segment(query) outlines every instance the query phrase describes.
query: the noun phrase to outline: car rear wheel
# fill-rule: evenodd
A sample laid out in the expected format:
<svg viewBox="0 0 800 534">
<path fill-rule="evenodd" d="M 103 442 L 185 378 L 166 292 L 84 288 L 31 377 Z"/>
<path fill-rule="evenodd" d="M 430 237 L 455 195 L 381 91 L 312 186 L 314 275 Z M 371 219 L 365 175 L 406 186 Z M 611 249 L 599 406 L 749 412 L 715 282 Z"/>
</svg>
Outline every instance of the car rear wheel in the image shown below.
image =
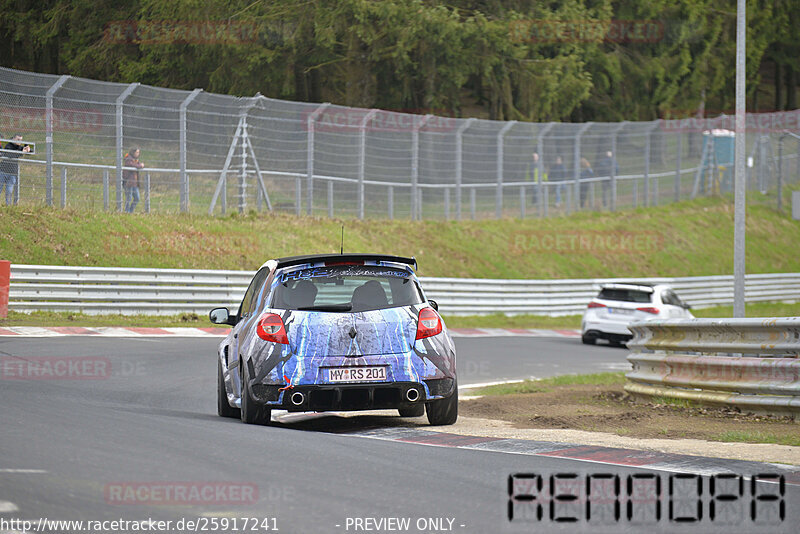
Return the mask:
<svg viewBox="0 0 800 534">
<path fill-rule="evenodd" d="M 588 345 L 595 345 L 597 340 L 596 336 L 591 336 L 583 333 L 582 338 L 582 343 Z"/>
<path fill-rule="evenodd" d="M 240 408 L 231 407 L 228 401 L 221 364 L 221 363 L 218 359 L 218 368 L 217 397 L 218 404 L 217 402 L 218 415 L 222 417 L 236 418 L 240 418 Z"/>
<path fill-rule="evenodd" d="M 401 417 L 418 417 L 424 415 L 425 411 L 425 406 L 421 403 L 418 405 L 413 407 L 407 408 L 402 408 L 398 409 L 399 413 Z"/>
<path fill-rule="evenodd" d="M 452 394 L 447 398 L 438 400 L 434 400 L 426 403 L 426 410 L 429 423 L 434 426 L 452 425 L 456 422 L 458 415 L 458 391 L 457 384 Z"/>
<path fill-rule="evenodd" d="M 242 377 L 241 396 L 241 421 L 248 424 L 267 425 L 271 422 L 271 409 L 257 402 L 251 397 L 247 385 L 250 379 L 248 367 L 244 362 L 240 362 L 240 373 Z"/>
</svg>

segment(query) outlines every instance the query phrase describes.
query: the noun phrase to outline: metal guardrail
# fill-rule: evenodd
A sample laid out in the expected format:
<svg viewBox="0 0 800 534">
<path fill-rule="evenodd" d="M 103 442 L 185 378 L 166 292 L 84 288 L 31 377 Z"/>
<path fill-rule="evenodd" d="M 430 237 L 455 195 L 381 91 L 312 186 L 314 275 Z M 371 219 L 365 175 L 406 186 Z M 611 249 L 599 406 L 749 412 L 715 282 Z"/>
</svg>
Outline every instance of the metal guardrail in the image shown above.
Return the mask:
<svg viewBox="0 0 800 534">
<path fill-rule="evenodd" d="M 94 314 L 173 314 L 186 312 L 205 313 L 214 306 L 237 307 L 254 272 L 238 271 L 46 266 L 12 264 L 9 309 L 20 312 L 43 311 L 73 311 Z M 501 280 L 421 277 L 427 296 L 438 301 L 442 313 L 448 315 L 468 315 L 498 313 L 511 314 L 534 314 L 556 316 L 582 313 L 590 300 L 596 296 L 602 284 L 635 280 L 628 278 L 548 280 Z M 678 278 L 640 278 L 635 281 L 670 284 L 686 302 L 696 307 L 733 303 L 733 276 L 709 276 Z M 800 301 L 800 273 L 784 274 L 753 274 L 746 277 L 746 296 L 748 301 Z"/>
<path fill-rule="evenodd" d="M 626 392 L 638 397 L 660 397 L 685 400 L 706 404 L 732 406 L 747 411 L 800 414 L 800 317 L 760 319 L 684 319 L 638 322 L 629 327 L 634 336 L 627 346 L 632 352 L 628 357 L 634 369 L 627 373 Z"/>
</svg>

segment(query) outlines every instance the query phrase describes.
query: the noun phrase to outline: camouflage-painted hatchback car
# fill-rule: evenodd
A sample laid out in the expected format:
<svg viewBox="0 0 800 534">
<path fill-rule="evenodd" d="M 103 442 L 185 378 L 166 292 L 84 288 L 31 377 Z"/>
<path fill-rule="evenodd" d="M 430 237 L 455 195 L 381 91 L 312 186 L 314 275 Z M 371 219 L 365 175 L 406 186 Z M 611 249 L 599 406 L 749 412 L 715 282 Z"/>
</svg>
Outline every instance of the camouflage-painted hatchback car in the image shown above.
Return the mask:
<svg viewBox="0 0 800 534">
<path fill-rule="evenodd" d="M 336 254 L 289 257 L 267 261 L 255 274 L 235 315 L 226 308 L 216 308 L 208 314 L 212 322 L 234 327 L 218 347 L 218 415 L 239 418 L 246 423 L 269 424 L 272 409 L 295 411 L 342 411 L 396 408 L 402 417 L 427 416 L 431 425 L 448 425 L 456 422 L 458 407 L 455 346 L 439 313 L 436 302 L 427 299 L 415 274 L 415 259 L 373 254 Z"/>
</svg>

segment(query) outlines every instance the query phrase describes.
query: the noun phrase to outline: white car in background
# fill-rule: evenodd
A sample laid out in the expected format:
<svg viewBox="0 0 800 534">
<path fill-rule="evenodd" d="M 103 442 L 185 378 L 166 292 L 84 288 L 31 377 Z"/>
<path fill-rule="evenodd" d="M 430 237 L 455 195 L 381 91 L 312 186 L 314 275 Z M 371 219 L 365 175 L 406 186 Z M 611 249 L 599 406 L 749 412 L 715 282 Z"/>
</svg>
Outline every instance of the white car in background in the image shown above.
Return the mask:
<svg viewBox="0 0 800 534">
<path fill-rule="evenodd" d="M 598 295 L 588 305 L 582 319 L 582 343 L 587 344 L 595 344 L 598 339 L 606 339 L 613 345 L 621 345 L 633 337 L 627 326 L 633 322 L 654 319 L 693 318 L 688 304 L 684 303 L 668 285 L 660 284 L 626 283 L 604 284 Z"/>
</svg>

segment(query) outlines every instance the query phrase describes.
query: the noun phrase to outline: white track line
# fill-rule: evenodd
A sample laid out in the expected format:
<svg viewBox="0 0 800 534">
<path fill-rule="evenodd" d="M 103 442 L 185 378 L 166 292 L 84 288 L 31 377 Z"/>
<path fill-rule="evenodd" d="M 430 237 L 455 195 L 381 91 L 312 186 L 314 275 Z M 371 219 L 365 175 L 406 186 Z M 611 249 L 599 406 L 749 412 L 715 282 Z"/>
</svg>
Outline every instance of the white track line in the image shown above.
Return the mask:
<svg viewBox="0 0 800 534">
<path fill-rule="evenodd" d="M 0 513 L 10 513 L 18 511 L 19 509 L 13 502 L 5 501 L 0 501 Z"/>
</svg>

